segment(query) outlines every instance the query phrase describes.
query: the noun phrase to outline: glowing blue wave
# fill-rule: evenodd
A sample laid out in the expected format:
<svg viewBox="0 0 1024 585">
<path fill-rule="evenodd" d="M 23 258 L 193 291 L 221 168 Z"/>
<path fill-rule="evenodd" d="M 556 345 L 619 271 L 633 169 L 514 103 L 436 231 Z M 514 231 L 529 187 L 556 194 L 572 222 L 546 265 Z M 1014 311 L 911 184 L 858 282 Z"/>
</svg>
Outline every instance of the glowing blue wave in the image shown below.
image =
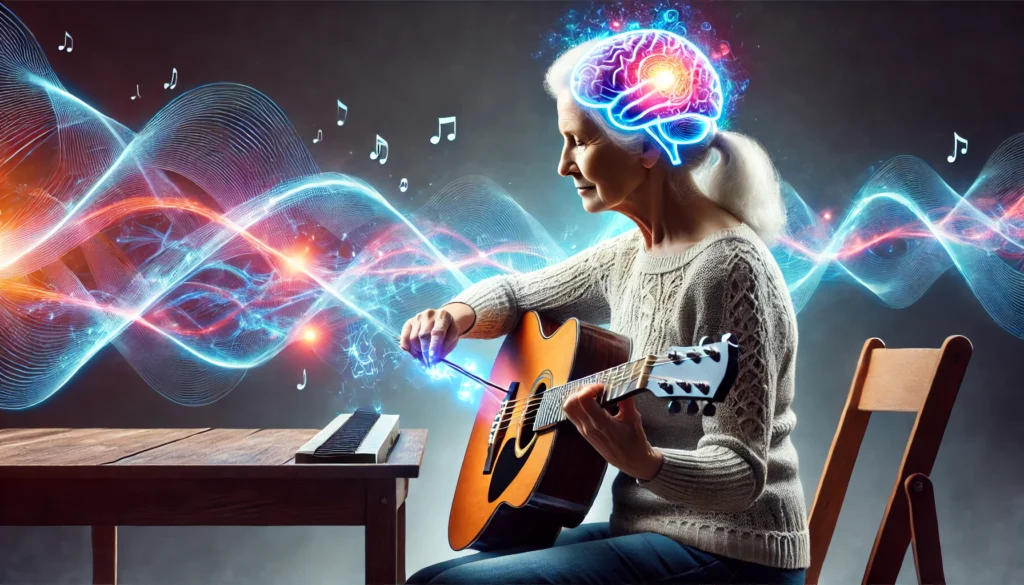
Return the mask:
<svg viewBox="0 0 1024 585">
<path fill-rule="evenodd" d="M 209 404 L 234 388 L 250 368 L 267 362 L 293 342 L 308 343 L 321 359 L 356 380 L 374 381 L 399 354 L 390 339 L 415 312 L 447 301 L 470 283 L 497 273 L 534 270 L 567 257 L 551 236 L 500 187 L 484 177 L 466 177 L 447 186 L 415 213 L 402 214 L 370 185 L 350 175 L 320 172 L 286 116 L 270 99 L 250 87 L 217 83 L 182 93 L 136 133 L 68 93 L 53 73 L 35 39 L 11 13 L 0 8 L 0 408 L 15 409 L 37 405 L 58 391 L 99 350 L 111 343 L 156 391 L 182 405 Z M 941 274 L 954 265 L 995 320 L 1014 335 L 1024 338 L 1024 207 L 1024 134 L 1007 140 L 990 159 L 976 184 L 961 198 L 921 161 L 910 156 L 893 159 L 868 181 L 840 223 L 821 219 L 788 186 L 784 189 L 789 215 L 787 235 L 774 251 L 799 311 L 823 279 L 843 276 L 861 284 L 890 306 L 905 307 L 917 300 Z M 616 217 L 593 243 L 632 227 L 624 217 Z"/>
</svg>

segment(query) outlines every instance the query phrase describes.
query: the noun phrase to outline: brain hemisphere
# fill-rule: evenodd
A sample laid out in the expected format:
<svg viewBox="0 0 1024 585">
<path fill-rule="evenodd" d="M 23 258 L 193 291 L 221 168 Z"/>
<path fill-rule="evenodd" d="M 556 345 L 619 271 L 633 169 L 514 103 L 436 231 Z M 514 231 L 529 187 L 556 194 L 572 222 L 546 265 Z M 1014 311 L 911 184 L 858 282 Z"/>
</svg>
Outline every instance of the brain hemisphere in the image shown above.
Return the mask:
<svg viewBox="0 0 1024 585">
<path fill-rule="evenodd" d="M 641 33 L 619 35 L 597 46 L 580 60 L 573 77 L 573 90 L 579 100 L 592 107 L 607 108 L 609 117 L 623 128 L 635 128 L 692 117 L 715 119 L 719 116 L 722 105 L 722 92 L 719 80 L 706 56 L 685 39 L 663 31 L 645 31 Z"/>
</svg>

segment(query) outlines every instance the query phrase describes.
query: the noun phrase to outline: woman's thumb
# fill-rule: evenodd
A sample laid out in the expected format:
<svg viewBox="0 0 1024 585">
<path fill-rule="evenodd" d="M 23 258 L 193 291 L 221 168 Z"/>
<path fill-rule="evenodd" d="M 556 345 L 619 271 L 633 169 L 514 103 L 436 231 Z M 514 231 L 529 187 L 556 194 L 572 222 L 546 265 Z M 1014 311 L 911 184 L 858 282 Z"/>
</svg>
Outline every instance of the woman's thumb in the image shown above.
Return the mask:
<svg viewBox="0 0 1024 585">
<path fill-rule="evenodd" d="M 616 417 L 625 422 L 634 422 L 640 420 L 640 415 L 636 408 L 633 397 L 630 397 L 618 402 L 619 411 Z"/>
</svg>

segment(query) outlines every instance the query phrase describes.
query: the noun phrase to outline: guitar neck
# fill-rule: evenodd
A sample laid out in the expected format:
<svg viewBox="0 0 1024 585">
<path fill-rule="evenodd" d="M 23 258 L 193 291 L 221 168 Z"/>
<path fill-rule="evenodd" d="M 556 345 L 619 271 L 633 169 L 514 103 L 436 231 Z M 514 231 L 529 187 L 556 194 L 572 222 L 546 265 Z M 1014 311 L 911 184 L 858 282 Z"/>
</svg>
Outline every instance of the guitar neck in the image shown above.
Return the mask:
<svg viewBox="0 0 1024 585">
<path fill-rule="evenodd" d="M 645 385 L 649 369 L 645 367 L 653 359 L 651 357 L 630 362 L 545 390 L 538 411 L 533 430 L 537 431 L 567 420 L 562 404 L 567 397 L 584 386 L 599 383 L 604 385 L 604 391 L 597 396 L 597 403 L 603 406 L 611 404 L 634 394 Z"/>
</svg>

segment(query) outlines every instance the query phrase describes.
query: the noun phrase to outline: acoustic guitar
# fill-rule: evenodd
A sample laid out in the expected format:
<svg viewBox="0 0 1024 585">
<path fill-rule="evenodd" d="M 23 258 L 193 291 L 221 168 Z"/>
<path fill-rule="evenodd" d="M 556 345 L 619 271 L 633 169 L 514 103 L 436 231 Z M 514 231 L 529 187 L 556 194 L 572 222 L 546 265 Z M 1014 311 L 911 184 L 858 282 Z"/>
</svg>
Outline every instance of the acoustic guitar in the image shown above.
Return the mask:
<svg viewBox="0 0 1024 585">
<path fill-rule="evenodd" d="M 590 509 L 605 475 L 607 463 L 567 419 L 562 408 L 563 401 L 578 388 L 591 383 L 604 383 L 604 390 L 597 400 L 605 407 L 616 411 L 615 402 L 646 391 L 665 401 L 670 413 L 686 412 L 713 416 L 716 402 L 723 400 L 736 378 L 739 347 L 736 338 L 728 333 L 715 343 L 702 339 L 697 347 L 670 347 L 664 356 L 650 355 L 643 359 L 629 362 L 631 341 L 625 337 L 573 318 L 560 325 L 528 311 L 503 342 L 488 379 L 497 386 L 509 388 L 507 394 L 485 387 L 463 461 L 450 514 L 449 543 L 453 550 L 470 548 L 482 551 L 524 545 L 543 547 L 552 545 L 563 527 L 578 527 Z"/>
</svg>

